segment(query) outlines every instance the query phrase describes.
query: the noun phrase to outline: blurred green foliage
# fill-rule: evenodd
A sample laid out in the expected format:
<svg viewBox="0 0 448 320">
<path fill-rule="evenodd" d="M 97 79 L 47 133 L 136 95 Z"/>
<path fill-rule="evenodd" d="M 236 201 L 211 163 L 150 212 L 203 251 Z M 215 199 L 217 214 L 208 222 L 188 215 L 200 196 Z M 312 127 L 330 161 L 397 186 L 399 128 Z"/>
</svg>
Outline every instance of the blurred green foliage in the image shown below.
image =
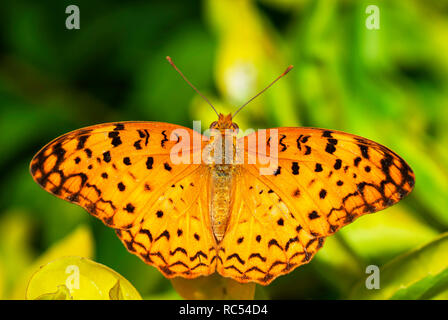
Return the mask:
<svg viewBox="0 0 448 320">
<path fill-rule="evenodd" d="M 210 107 L 191 90 L 166 62 L 165 56 L 170 55 L 185 74 L 223 113 L 234 110 L 292 64 L 296 67 L 290 74 L 244 109 L 236 119 L 242 129 L 281 126 L 311 126 L 342 130 L 369 138 L 388 146 L 405 158 L 416 173 L 416 188 L 408 198 L 390 209 L 361 219 L 326 240 L 325 246 L 310 263 L 264 287 L 257 286 L 256 298 L 317 299 L 372 298 L 445 298 L 447 289 L 446 254 L 441 250 L 439 237 L 448 227 L 448 61 L 448 1 L 280 0 L 128 1 L 2 1 L 0 15 L 0 298 L 25 298 L 23 280 L 31 269 L 48 262 L 46 253 L 80 226 L 88 225 L 94 238 L 78 245 L 97 261 L 119 272 L 147 299 L 179 298 L 171 283 L 154 268 L 146 265 L 125 249 L 112 230 L 87 214 L 83 209 L 60 200 L 40 189 L 27 171 L 31 158 L 42 146 L 59 135 L 84 126 L 119 120 L 146 120 L 170 122 L 191 127 L 191 120 L 201 119 L 205 128 L 216 117 Z M 386 288 L 395 288 L 398 281 L 405 281 L 407 289 L 394 293 L 352 293 L 367 279 L 366 268 L 370 264 L 384 266 Z M 78 4 L 81 14 L 81 30 L 67 30 L 65 8 L 70 4 Z M 370 30 L 365 27 L 366 6 L 376 4 L 380 10 L 380 30 Z M 401 255 L 432 241 L 429 254 L 419 254 L 418 264 Z M 437 273 L 428 278 L 412 270 L 431 270 L 433 261 L 438 261 Z"/>
</svg>

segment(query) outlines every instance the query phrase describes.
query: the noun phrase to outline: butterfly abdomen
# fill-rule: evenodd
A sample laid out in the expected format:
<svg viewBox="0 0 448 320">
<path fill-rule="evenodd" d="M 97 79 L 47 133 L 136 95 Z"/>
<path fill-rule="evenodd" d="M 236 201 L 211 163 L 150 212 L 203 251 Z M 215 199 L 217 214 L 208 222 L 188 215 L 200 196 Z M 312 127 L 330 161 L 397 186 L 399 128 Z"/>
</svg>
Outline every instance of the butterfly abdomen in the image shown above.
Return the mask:
<svg viewBox="0 0 448 320">
<path fill-rule="evenodd" d="M 234 166 L 225 164 L 215 165 L 210 167 L 211 172 L 210 195 L 210 216 L 212 231 L 218 243 L 221 241 L 224 236 L 230 215 L 231 202 L 233 190 L 233 183 L 235 172 Z"/>
</svg>

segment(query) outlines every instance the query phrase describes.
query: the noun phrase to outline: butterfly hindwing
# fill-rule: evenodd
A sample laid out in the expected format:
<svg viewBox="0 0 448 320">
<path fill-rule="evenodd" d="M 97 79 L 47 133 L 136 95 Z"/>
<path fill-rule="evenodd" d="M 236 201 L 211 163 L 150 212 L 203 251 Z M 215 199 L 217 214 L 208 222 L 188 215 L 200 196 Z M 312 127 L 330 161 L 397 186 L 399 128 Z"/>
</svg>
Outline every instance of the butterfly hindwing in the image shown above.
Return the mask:
<svg viewBox="0 0 448 320">
<path fill-rule="evenodd" d="M 324 238 L 316 233 L 311 233 L 308 228 L 303 228 L 306 224 L 301 215 L 295 214 L 288 207 L 282 197 L 273 190 L 269 185 L 258 179 L 259 176 L 242 169 L 237 179 L 237 191 L 232 213 L 224 239 L 220 244 L 222 248 L 219 250 L 220 262 L 217 267 L 218 272 L 223 276 L 235 278 L 242 282 L 254 281 L 263 285 L 267 285 L 279 275 L 288 273 L 300 265 L 310 261 L 315 252 L 323 245 Z"/>
<path fill-rule="evenodd" d="M 137 221 L 131 229 L 125 230 L 117 230 L 117 234 L 121 239 L 129 251 L 137 255 L 147 263 L 155 266 L 168 278 L 179 276 L 190 278 L 213 273 L 217 262 L 216 257 L 216 243 L 210 229 L 210 218 L 208 212 L 207 194 L 208 172 L 205 167 L 201 167 L 169 187 L 160 195 L 159 200 L 150 207 L 147 207 L 147 212 L 144 217 Z"/>
</svg>

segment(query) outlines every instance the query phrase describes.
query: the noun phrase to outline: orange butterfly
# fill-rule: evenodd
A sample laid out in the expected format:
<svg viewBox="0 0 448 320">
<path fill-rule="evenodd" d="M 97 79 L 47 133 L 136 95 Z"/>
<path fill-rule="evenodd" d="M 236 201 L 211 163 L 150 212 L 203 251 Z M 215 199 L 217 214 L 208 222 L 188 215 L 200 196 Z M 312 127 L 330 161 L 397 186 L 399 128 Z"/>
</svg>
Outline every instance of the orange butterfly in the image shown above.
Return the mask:
<svg viewBox="0 0 448 320">
<path fill-rule="evenodd" d="M 31 162 L 30 171 L 36 182 L 58 197 L 79 205 L 114 229 L 128 250 L 137 255 L 145 262 L 156 267 L 168 278 L 179 276 L 189 278 L 209 275 L 217 271 L 221 276 L 233 278 L 240 282 L 256 282 L 263 285 L 309 261 L 322 246 L 325 238 L 360 216 L 387 208 L 400 200 L 413 190 L 414 174 L 404 160 L 388 148 L 365 138 L 337 131 L 312 128 L 276 128 L 275 133 L 263 134 L 259 132 L 237 139 L 236 134 L 238 128 L 231 115 L 219 114 L 219 119 L 210 126 L 219 132 L 218 136 L 209 139 L 190 129 L 172 124 L 156 122 L 122 122 L 97 125 L 77 130 L 55 139 L 38 152 Z M 206 163 L 202 157 L 208 146 L 219 147 L 230 141 L 230 149 L 223 147 L 224 163 L 213 162 L 216 153 L 212 150 L 209 155 L 213 161 Z M 265 159 L 274 155 L 265 147 L 276 145 L 275 165 L 270 174 L 260 174 L 260 170 L 267 169 Z M 180 142 L 188 152 L 181 162 L 172 161 L 172 151 Z M 241 145 L 243 162 L 236 162 L 237 145 Z M 192 139 L 186 140 L 178 135 L 179 130 L 188 133 Z M 253 148 L 250 143 L 254 138 L 262 148 Z M 202 160 L 198 163 L 193 161 L 198 155 Z M 288 72 L 290 67 L 270 85 Z M 253 163 L 247 161 L 252 157 Z"/>
</svg>

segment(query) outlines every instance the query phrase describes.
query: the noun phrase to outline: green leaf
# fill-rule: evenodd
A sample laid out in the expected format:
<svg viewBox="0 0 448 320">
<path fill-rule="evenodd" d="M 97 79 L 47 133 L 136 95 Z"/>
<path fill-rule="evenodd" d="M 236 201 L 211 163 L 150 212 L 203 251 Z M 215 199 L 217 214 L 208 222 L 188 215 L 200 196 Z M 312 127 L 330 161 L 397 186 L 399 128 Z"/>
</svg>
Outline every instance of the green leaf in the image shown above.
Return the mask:
<svg viewBox="0 0 448 320">
<path fill-rule="evenodd" d="M 350 296 L 353 299 L 428 299 L 440 295 L 441 291 L 446 291 L 448 287 L 448 233 L 445 233 L 431 242 L 406 254 L 402 255 L 385 265 L 380 271 L 380 289 L 376 290 L 370 290 L 365 287 L 365 279 L 362 279 L 354 288 Z"/>
<path fill-rule="evenodd" d="M 429 275 L 421 280 L 407 287 L 398 290 L 390 299 L 420 299 L 424 298 L 426 294 L 431 292 L 433 288 L 437 287 L 439 284 L 443 284 L 445 291 L 447 291 L 448 279 L 448 268 L 438 274 L 434 276 L 433 275 Z"/>
<path fill-rule="evenodd" d="M 438 232 L 426 224 L 420 219 L 416 218 L 412 211 L 407 209 L 404 205 L 399 204 L 381 212 L 361 217 L 353 223 L 343 228 L 339 233 L 353 252 L 363 261 L 367 263 L 383 264 L 402 254 L 429 242 L 437 236 Z"/>
</svg>

